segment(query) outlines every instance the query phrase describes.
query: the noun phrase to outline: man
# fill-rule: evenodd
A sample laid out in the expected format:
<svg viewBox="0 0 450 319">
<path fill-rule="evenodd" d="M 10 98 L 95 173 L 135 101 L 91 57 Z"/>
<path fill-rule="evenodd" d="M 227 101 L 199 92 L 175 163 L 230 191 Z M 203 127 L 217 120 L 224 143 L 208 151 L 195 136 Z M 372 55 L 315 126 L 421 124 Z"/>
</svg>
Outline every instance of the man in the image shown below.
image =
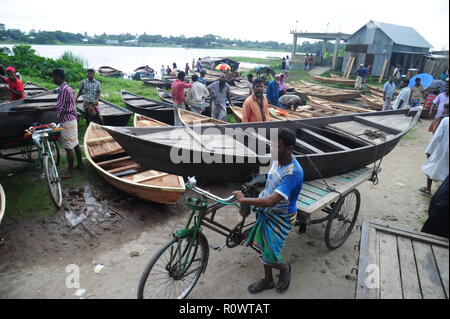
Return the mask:
<svg viewBox="0 0 450 319">
<path fill-rule="evenodd" d="M 87 69 L 87 80 L 82 81 L 80 84 L 78 93 L 75 100 L 76 102 L 80 96 L 83 95 L 83 108 L 86 115 L 86 125 L 89 126 L 90 122 L 93 121 L 97 123 L 104 124 L 104 122 L 98 107 L 99 103 L 98 102 L 101 90 L 100 82 L 94 79 L 94 73 L 96 72 L 92 69 Z"/>
<path fill-rule="evenodd" d="M 437 106 L 437 111 L 435 117 L 435 118 L 431 124 L 430 123 L 429 131 L 434 132 L 439 124 L 443 116 L 445 116 L 445 107 L 449 102 L 449 90 L 448 81 L 446 87 L 446 88 L 444 93 L 440 93 L 433 101 L 433 103 L 430 109 L 429 114 L 431 114 L 433 109 Z"/>
<path fill-rule="evenodd" d="M 287 66 L 285 57 L 282 58 L 281 66 L 281 70 L 283 74 L 287 74 L 286 73 Z"/>
<path fill-rule="evenodd" d="M 70 178 L 75 175 L 74 171 L 74 150 L 77 158 L 77 165 L 75 169 L 82 169 L 83 167 L 81 150 L 78 141 L 78 130 L 77 123 L 76 106 L 72 88 L 65 82 L 65 78 L 66 78 L 64 70 L 60 69 L 55 69 L 52 73 L 54 83 L 59 85 L 58 94 L 56 104 L 54 107 L 36 107 L 37 110 L 45 110 L 52 109 L 56 111 L 58 116 L 58 121 L 63 129 L 60 136 L 63 146 L 66 151 L 68 163 L 68 172 L 60 178 L 64 179 Z"/>
<path fill-rule="evenodd" d="M 395 90 L 396 86 L 395 88 L 394 78 L 392 77 L 390 77 L 388 81 L 384 84 L 383 91 L 383 100 L 384 102 L 382 111 L 392 110 L 391 105 L 391 104 Z"/>
<path fill-rule="evenodd" d="M 449 117 L 447 116 L 443 118 L 435 132 L 425 152 L 428 160 L 422 167 L 422 171 L 427 177 L 427 185 L 418 189 L 419 191 L 430 196 L 433 181 L 444 181 L 449 174 Z M 448 111 L 448 103 L 446 107 Z"/>
<path fill-rule="evenodd" d="M 201 71 L 203 67 L 202 65 L 201 58 L 199 58 L 197 62 L 196 67 L 197 72 L 200 72 Z"/>
<path fill-rule="evenodd" d="M 186 97 L 186 101 L 190 107 L 191 110 L 197 113 L 201 114 L 205 109 L 205 98 L 209 96 L 209 92 L 205 85 L 204 85 L 198 81 L 198 75 L 194 74 L 191 79 L 192 81 L 192 85 L 188 92 Z"/>
<path fill-rule="evenodd" d="M 278 105 L 282 108 L 294 111 L 300 106 L 306 105 L 306 101 L 302 99 L 298 96 L 293 94 L 285 94 L 279 98 Z"/>
<path fill-rule="evenodd" d="M 424 224 L 421 232 L 425 232 L 433 235 L 438 236 L 449 238 L 449 178 L 448 175 L 431 199 L 428 211 L 428 218 Z"/>
<path fill-rule="evenodd" d="M 308 69 L 311 70 L 312 70 L 314 61 L 314 57 L 313 54 L 310 54 L 308 58 Z"/>
<path fill-rule="evenodd" d="M 24 87 L 22 81 L 17 77 L 15 68 L 11 66 L 10 66 L 6 68 L 6 73 L 7 77 L 4 77 L 0 76 L 0 82 L 2 82 L 8 84 L 8 85 L 9 86 L 4 89 L 9 92 L 9 100 L 11 101 L 20 100 L 25 98 L 24 89 Z"/>
<path fill-rule="evenodd" d="M 227 112 L 226 109 L 226 105 L 227 99 L 231 105 L 230 89 L 230 85 L 226 83 L 226 79 L 224 74 L 221 74 L 218 81 L 216 81 L 207 87 L 211 97 L 211 117 L 222 121 L 226 121 Z"/>
<path fill-rule="evenodd" d="M 286 57 L 286 67 L 287 71 L 291 69 L 292 63 L 288 55 Z"/>
<path fill-rule="evenodd" d="M 251 74 L 250 72 L 247 76 L 247 82 L 248 80 L 247 87 L 249 88 L 250 94 L 250 95 L 253 94 L 253 80 L 254 80 L 252 72 Z"/>
<path fill-rule="evenodd" d="M 421 84 L 421 80 L 420 78 L 416 78 L 415 81 L 415 85 L 411 88 L 410 103 L 411 107 L 415 107 L 420 105 L 423 99 L 424 92 L 424 88 Z"/>
<path fill-rule="evenodd" d="M 289 288 L 291 273 L 291 265 L 287 263 L 282 252 L 288 234 L 296 220 L 297 210 L 296 203 L 302 187 L 304 176 L 302 167 L 292 154 L 296 141 L 296 134 L 290 129 L 281 128 L 278 132 L 278 141 L 272 145 L 272 154 L 279 156 L 273 163 L 266 182 L 264 190 L 259 194 L 258 198 L 246 198 L 242 192 L 238 191 L 233 192 L 236 200 L 245 205 L 251 205 L 256 213 L 256 224 L 251 230 L 245 245 L 250 246 L 259 252 L 264 267 L 265 275 L 264 279 L 250 285 L 247 290 L 252 294 L 260 293 L 265 290 L 275 288 L 280 294 Z M 280 270 L 280 276 L 277 285 L 275 286 L 272 273 L 273 268 Z"/>
<path fill-rule="evenodd" d="M 199 82 L 206 86 L 206 82 L 207 83 L 205 78 L 206 74 L 206 71 L 202 70 L 200 72 L 200 77 L 198 79 Z"/>
<path fill-rule="evenodd" d="M 171 86 L 174 111 L 174 125 L 177 126 L 181 126 L 183 125 L 180 119 L 178 113 L 178 108 L 185 109 L 185 94 L 184 89 L 187 88 L 191 88 L 192 85 L 184 82 L 185 78 L 185 73 L 182 71 L 180 71 L 177 76 L 177 81 L 173 82 Z"/>
<path fill-rule="evenodd" d="M 166 73 L 166 69 L 165 69 L 164 65 L 162 65 L 160 71 L 160 77 L 163 78 L 163 77 Z"/>
<path fill-rule="evenodd" d="M 270 121 L 269 106 L 268 100 L 264 96 L 264 87 L 263 80 L 256 78 L 253 83 L 253 94 L 247 98 L 244 102 L 243 106 L 242 121 L 244 123 L 249 122 L 253 122 Z"/>
<path fill-rule="evenodd" d="M 354 85 L 355 89 L 360 90 L 364 83 L 365 79 L 366 75 L 367 77 L 368 71 L 364 66 L 363 64 L 360 64 L 360 66 L 356 71 L 357 78 Z"/>
<path fill-rule="evenodd" d="M 278 102 L 280 90 L 279 87 L 280 76 L 278 73 L 275 77 L 275 79 L 270 82 L 269 83 L 268 88 L 267 86 L 266 96 L 269 102 L 269 104 L 276 106 L 278 106 Z"/>
<path fill-rule="evenodd" d="M 323 55 L 323 61 L 322 66 L 326 67 L 328 64 L 328 60 L 330 56 L 330 51 L 329 53 L 328 49 L 325 49 L 325 51 Z"/>
<path fill-rule="evenodd" d="M 403 80 L 400 84 L 400 89 L 401 89 L 397 97 L 392 106 L 392 109 L 395 110 L 409 107 L 408 103 L 410 98 L 411 90 L 408 86 L 408 82 L 407 80 Z"/>
<path fill-rule="evenodd" d="M 185 75 L 189 75 L 190 67 L 189 68 L 189 63 L 186 63 L 185 68 Z"/>
</svg>

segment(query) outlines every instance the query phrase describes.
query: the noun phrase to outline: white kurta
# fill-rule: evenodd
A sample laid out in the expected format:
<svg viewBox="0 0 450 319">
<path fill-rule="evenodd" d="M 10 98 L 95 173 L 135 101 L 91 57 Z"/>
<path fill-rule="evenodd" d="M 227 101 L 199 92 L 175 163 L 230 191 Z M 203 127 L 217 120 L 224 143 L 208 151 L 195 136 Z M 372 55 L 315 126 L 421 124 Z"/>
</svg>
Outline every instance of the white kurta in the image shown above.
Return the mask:
<svg viewBox="0 0 450 319">
<path fill-rule="evenodd" d="M 427 161 L 422 168 L 422 172 L 431 179 L 435 181 L 444 181 L 449 174 L 449 117 L 444 117 L 439 126 L 435 132 L 426 150 L 426 154 L 431 154 L 430 158 Z"/>
</svg>

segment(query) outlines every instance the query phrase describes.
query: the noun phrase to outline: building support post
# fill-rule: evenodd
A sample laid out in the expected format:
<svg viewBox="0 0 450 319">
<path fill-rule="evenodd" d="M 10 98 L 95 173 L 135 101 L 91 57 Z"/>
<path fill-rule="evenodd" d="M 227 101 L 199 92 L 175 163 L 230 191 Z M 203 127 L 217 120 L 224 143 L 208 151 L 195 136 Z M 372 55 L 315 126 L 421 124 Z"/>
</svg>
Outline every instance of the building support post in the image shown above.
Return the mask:
<svg viewBox="0 0 450 319">
<path fill-rule="evenodd" d="M 294 64 L 297 62 L 295 60 L 296 58 L 297 39 L 297 36 L 294 32 L 293 37 L 293 44 L 291 58 L 292 68 L 294 68 Z"/>
<path fill-rule="evenodd" d="M 332 65 L 332 69 L 335 70 L 336 68 L 336 64 L 337 60 L 338 50 L 340 42 L 341 39 L 339 38 L 338 37 L 335 41 L 334 51 L 333 56 Z"/>
</svg>

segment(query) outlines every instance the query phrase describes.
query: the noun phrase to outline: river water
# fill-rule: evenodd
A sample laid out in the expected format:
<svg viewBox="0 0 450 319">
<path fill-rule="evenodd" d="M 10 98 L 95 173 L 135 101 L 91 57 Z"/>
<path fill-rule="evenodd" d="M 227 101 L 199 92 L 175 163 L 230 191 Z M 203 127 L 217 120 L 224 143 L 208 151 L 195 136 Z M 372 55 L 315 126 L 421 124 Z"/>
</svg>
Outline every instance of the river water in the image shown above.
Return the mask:
<svg viewBox="0 0 450 319">
<path fill-rule="evenodd" d="M 89 67 L 96 69 L 101 66 L 110 66 L 120 70 L 128 74 L 140 66 L 147 65 L 155 69 L 158 75 L 162 65 L 172 67 L 173 62 L 177 63 L 178 69 L 184 70 L 184 66 L 188 61 L 190 68 L 194 59 L 209 57 L 218 57 L 235 56 L 261 58 L 274 57 L 282 57 L 291 54 L 287 52 L 256 51 L 244 50 L 204 49 L 156 47 L 136 47 L 114 46 L 82 46 L 50 45 L 32 45 L 38 54 L 45 57 L 56 59 L 60 57 L 65 51 L 71 51 L 72 53 L 85 59 Z M 250 68 L 258 66 L 258 64 L 248 63 L 241 63 L 239 68 Z M 12 48 L 14 45 L 0 44 L 1 47 L 7 47 Z"/>
</svg>

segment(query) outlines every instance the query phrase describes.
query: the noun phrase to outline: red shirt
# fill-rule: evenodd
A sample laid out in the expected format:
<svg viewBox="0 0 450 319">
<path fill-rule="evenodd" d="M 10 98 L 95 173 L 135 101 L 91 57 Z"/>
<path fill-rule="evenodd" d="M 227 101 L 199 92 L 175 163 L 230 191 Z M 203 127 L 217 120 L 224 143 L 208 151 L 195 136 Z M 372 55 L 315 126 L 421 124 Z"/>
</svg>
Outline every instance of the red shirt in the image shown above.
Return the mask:
<svg viewBox="0 0 450 319">
<path fill-rule="evenodd" d="M 171 85 L 172 93 L 172 98 L 174 102 L 174 103 L 179 104 L 184 103 L 185 99 L 184 89 L 187 88 L 191 88 L 192 85 L 188 83 L 184 83 L 184 82 L 178 79 Z"/>
<path fill-rule="evenodd" d="M 23 84 L 21 80 L 17 78 L 13 81 L 8 78 L 4 79 L 9 86 L 9 88 L 10 88 L 18 92 L 20 92 L 22 93 L 21 97 L 19 97 L 11 92 L 9 92 L 9 97 L 10 101 L 18 100 L 23 99 L 25 98 L 24 89 L 24 88 Z"/>
</svg>

